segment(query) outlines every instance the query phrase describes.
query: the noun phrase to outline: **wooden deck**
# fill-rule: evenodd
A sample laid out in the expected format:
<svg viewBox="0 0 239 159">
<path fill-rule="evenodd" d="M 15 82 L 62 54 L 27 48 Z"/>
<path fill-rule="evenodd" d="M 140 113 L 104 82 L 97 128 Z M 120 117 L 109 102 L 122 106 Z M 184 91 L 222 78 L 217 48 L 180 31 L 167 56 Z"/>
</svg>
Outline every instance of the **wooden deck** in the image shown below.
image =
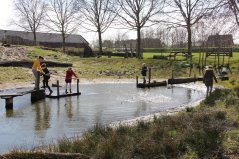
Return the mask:
<svg viewBox="0 0 239 159">
<path fill-rule="evenodd" d="M 35 91 L 36 90 L 26 90 L 28 91 L 18 92 L 6 94 L 0 94 L 0 98 L 4 99 L 9 98 L 20 96 L 22 96 L 28 94 L 29 94 Z"/>
<path fill-rule="evenodd" d="M 39 100 L 45 98 L 45 90 L 41 89 L 39 90 L 27 90 L 20 92 L 16 92 L 5 94 L 0 94 L 0 98 L 5 99 L 5 105 L 6 109 L 13 109 L 13 98 L 15 97 L 22 96 L 27 94 L 31 94 L 31 101 L 34 102 Z"/>
<path fill-rule="evenodd" d="M 50 95 L 46 95 L 47 98 L 53 98 L 53 99 L 66 97 L 75 96 L 81 95 L 81 92 L 77 93 L 78 92 L 74 93 L 69 93 L 67 94 L 63 93 L 65 94 L 60 94 L 58 95 L 54 93 Z"/>
<path fill-rule="evenodd" d="M 137 86 L 139 88 L 153 87 L 166 86 L 167 86 L 167 82 L 165 81 L 160 81 L 162 82 L 157 82 L 147 83 L 143 84 L 145 83 L 138 83 Z"/>
</svg>

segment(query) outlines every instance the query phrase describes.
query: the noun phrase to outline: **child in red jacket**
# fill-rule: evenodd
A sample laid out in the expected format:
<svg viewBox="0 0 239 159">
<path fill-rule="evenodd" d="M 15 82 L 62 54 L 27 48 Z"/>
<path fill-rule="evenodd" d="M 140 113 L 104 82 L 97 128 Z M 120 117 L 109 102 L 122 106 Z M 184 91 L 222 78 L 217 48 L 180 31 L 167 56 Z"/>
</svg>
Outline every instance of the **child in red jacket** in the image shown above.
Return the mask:
<svg viewBox="0 0 239 159">
<path fill-rule="evenodd" d="M 67 94 L 68 93 L 67 89 L 68 83 L 69 85 L 70 93 L 72 93 L 71 90 L 71 88 L 72 76 L 76 76 L 74 77 L 78 78 L 70 66 L 66 72 L 65 83 L 66 81 L 66 88 L 65 93 Z"/>
</svg>

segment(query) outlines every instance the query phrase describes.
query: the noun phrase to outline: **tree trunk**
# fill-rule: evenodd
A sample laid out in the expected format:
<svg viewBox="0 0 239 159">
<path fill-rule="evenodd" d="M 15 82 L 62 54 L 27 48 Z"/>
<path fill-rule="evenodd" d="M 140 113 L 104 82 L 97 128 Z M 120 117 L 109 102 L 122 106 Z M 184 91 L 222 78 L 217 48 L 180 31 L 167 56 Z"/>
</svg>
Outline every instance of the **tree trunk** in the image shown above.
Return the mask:
<svg viewBox="0 0 239 159">
<path fill-rule="evenodd" d="M 192 69 L 192 34 L 190 22 L 187 27 L 188 35 L 188 53 L 190 57 L 190 68 L 189 77 L 191 77 Z"/>
<path fill-rule="evenodd" d="M 37 44 L 36 39 L 36 31 L 33 31 L 34 43 L 35 46 Z"/>
<path fill-rule="evenodd" d="M 137 29 L 137 56 L 138 58 L 142 58 L 141 51 L 141 37 L 140 30 L 141 30 L 139 26 Z"/>
<path fill-rule="evenodd" d="M 99 42 L 99 55 L 98 56 L 102 55 L 102 39 L 101 32 L 102 31 L 98 30 Z"/>
<path fill-rule="evenodd" d="M 192 55 L 192 36 L 191 27 L 189 23 L 187 28 L 188 36 L 188 51 L 189 55 Z"/>
<path fill-rule="evenodd" d="M 65 53 L 65 33 L 62 33 L 62 52 Z"/>
</svg>

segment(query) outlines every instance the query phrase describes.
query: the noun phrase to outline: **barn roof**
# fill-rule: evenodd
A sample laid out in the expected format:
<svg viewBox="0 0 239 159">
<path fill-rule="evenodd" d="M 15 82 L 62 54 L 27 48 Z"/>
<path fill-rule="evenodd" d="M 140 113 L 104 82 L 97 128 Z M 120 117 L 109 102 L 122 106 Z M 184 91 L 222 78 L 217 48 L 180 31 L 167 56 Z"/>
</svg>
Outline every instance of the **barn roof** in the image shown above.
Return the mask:
<svg viewBox="0 0 239 159">
<path fill-rule="evenodd" d="M 57 33 L 45 33 L 37 32 L 36 34 L 37 42 L 57 43 L 61 43 L 62 41 L 62 39 L 61 34 Z M 7 30 L 0 30 L 0 40 L 3 40 L 5 36 L 17 36 L 23 38 L 23 39 L 33 41 L 33 36 L 32 32 L 17 31 Z M 81 35 L 75 34 L 67 34 L 66 37 L 66 43 L 70 43 L 85 44 L 89 44 Z"/>
</svg>

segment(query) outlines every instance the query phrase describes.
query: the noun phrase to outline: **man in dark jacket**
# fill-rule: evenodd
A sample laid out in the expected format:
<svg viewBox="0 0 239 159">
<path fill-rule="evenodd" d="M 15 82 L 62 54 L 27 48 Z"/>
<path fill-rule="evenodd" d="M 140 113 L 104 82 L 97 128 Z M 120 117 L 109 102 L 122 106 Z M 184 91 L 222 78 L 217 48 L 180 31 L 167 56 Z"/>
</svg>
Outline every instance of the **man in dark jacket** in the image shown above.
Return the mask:
<svg viewBox="0 0 239 159">
<path fill-rule="evenodd" d="M 207 98 L 209 94 L 211 94 L 213 87 L 213 78 L 217 84 L 217 80 L 211 65 L 209 65 L 205 72 L 204 76 L 203 77 L 203 81 L 207 88 Z"/>
</svg>

